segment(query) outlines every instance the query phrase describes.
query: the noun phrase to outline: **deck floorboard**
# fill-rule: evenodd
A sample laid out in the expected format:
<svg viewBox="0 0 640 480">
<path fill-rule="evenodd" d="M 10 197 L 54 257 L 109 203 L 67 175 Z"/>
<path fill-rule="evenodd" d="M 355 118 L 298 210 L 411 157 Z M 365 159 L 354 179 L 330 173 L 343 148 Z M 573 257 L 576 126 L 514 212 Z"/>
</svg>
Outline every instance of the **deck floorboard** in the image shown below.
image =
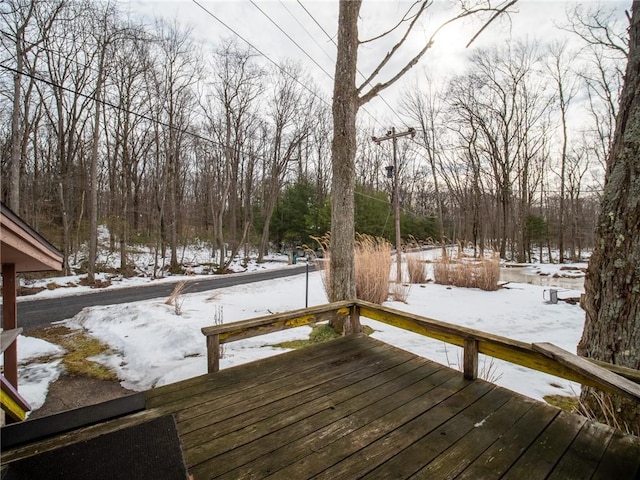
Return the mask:
<svg viewBox="0 0 640 480">
<path fill-rule="evenodd" d="M 146 391 L 147 410 L 1 453 L 3 463 L 94 437 L 170 413 L 174 415 L 188 469 L 195 480 L 224 479 L 384 479 L 474 479 L 478 478 L 535 479 L 559 478 L 640 479 L 640 439 L 536 401 L 481 380 L 467 381 L 459 372 L 365 336 L 351 336 Z"/>
</svg>

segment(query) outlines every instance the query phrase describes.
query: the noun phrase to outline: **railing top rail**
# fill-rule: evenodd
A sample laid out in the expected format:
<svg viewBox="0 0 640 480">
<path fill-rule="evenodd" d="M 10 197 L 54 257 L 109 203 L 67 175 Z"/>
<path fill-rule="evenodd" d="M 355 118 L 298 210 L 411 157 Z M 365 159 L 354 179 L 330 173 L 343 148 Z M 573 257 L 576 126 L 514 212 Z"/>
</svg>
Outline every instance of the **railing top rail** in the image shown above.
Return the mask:
<svg viewBox="0 0 640 480">
<path fill-rule="evenodd" d="M 226 323 L 219 325 L 213 325 L 201 328 L 202 334 L 206 336 L 215 335 L 225 336 L 225 334 L 230 334 L 246 330 L 250 330 L 282 321 L 292 320 L 300 318 L 307 318 L 320 316 L 324 314 L 336 312 L 342 309 L 348 309 L 353 306 L 353 302 L 334 302 L 307 308 L 303 308 L 282 313 L 278 313 L 236 322 Z"/>
<path fill-rule="evenodd" d="M 14 329 L 4 330 L 0 333 L 0 348 L 2 353 L 14 342 L 18 336 L 22 333 L 23 329 L 22 326 Z"/>
</svg>

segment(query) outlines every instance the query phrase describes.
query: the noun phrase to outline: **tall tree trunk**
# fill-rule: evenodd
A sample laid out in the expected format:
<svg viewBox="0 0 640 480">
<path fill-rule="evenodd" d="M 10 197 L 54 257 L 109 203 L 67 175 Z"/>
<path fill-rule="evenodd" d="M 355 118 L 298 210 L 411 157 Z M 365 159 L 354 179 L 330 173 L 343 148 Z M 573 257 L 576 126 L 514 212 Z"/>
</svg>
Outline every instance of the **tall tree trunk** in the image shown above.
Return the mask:
<svg viewBox="0 0 640 480">
<path fill-rule="evenodd" d="M 566 115 L 562 88 L 560 87 L 561 106 L 562 128 L 562 143 L 561 162 L 560 185 L 560 197 L 559 220 L 559 238 L 558 242 L 559 252 L 559 263 L 562 264 L 565 260 L 564 253 L 565 249 L 564 234 L 565 227 L 564 223 L 565 211 L 565 189 L 566 167 L 567 132 Z"/>
<path fill-rule="evenodd" d="M 9 193 L 9 208 L 19 215 L 20 183 L 21 151 L 21 144 L 20 140 L 21 136 L 20 125 L 20 105 L 22 73 L 24 61 L 22 52 L 20 48 L 22 44 L 20 39 L 16 42 L 17 48 L 17 66 L 14 78 L 14 95 L 12 116 L 11 135 L 11 153 L 9 171 L 9 183 L 8 187 Z"/>
<path fill-rule="evenodd" d="M 332 142 L 332 198 L 329 294 L 329 301 L 352 300 L 356 298 L 354 257 L 355 235 L 354 204 L 356 139 L 356 117 L 359 106 L 359 100 L 355 85 L 357 60 L 358 34 L 357 23 L 361 0 L 339 2 L 339 22 L 337 55 L 332 109 L 334 130 Z"/>
<path fill-rule="evenodd" d="M 590 261 L 585 284 L 585 304 L 586 316 L 584 330 L 577 350 L 580 355 L 640 370 L 640 74 L 640 1 L 634 1 L 630 29 L 630 50 L 614 140 L 608 161 L 601 211 L 596 230 L 596 245 Z M 640 402 L 605 394 L 606 400 L 611 402 L 618 422 L 625 425 L 636 434 L 640 434 Z M 593 409 L 597 409 L 597 403 L 590 389 L 583 387 L 581 400 Z"/>
<path fill-rule="evenodd" d="M 9 183 L 8 188 L 9 192 L 8 205 L 16 214 L 20 214 L 19 204 L 20 196 L 21 142 L 22 133 L 20 122 L 21 110 L 20 112 L 22 74 L 24 69 L 25 57 L 25 32 L 30 21 L 33 16 L 35 8 L 35 2 L 32 2 L 22 24 L 16 28 L 16 69 L 14 77 L 12 114 L 11 127 L 11 152 L 9 170 Z"/>
<path fill-rule="evenodd" d="M 106 52 L 106 45 L 102 44 L 101 49 L 96 85 L 93 140 L 90 162 L 90 184 L 89 217 L 90 222 L 89 233 L 89 249 L 87 277 L 90 283 L 94 283 L 95 279 L 97 252 L 98 207 L 98 178 L 97 171 L 98 155 L 100 136 L 100 123 L 102 92 L 102 86 L 104 74 L 104 67 Z"/>
</svg>

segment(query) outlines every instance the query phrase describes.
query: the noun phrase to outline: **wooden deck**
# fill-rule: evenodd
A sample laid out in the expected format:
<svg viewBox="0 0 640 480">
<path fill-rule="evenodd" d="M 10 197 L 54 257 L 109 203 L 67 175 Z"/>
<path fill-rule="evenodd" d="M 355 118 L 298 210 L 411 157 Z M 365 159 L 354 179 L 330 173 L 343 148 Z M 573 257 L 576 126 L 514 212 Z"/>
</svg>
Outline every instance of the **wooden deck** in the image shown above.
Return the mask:
<svg viewBox="0 0 640 480">
<path fill-rule="evenodd" d="M 279 478 L 293 480 L 310 478 L 341 479 L 459 478 L 566 479 L 640 479 L 640 438 L 624 435 L 608 427 L 527 398 L 481 380 L 465 380 L 461 373 L 365 336 L 348 337 L 148 391 L 146 411 L 3 453 L 3 463 L 34 453 L 92 437 L 169 413 L 174 413 L 188 469 L 195 479 Z"/>
</svg>

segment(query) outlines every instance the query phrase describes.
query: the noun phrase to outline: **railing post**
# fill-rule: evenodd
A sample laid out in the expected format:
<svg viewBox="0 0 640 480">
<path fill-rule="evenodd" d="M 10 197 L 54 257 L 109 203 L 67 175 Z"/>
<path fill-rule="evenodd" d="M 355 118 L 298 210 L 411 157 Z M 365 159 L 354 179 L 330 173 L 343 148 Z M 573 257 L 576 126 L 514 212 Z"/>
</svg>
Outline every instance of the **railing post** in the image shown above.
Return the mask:
<svg viewBox="0 0 640 480">
<path fill-rule="evenodd" d="M 220 351 L 219 334 L 213 334 L 211 335 L 207 335 L 206 339 L 207 345 L 207 361 L 208 373 L 214 373 L 219 371 L 219 361 Z"/>
<path fill-rule="evenodd" d="M 470 380 L 475 380 L 478 375 L 478 340 L 471 338 L 464 338 L 464 351 L 463 360 L 464 364 L 463 366 L 464 378 Z"/>
<path fill-rule="evenodd" d="M 3 300 L 2 311 L 2 326 L 3 330 L 9 330 L 17 328 L 17 303 L 16 299 L 17 295 L 16 270 L 15 264 L 5 264 L 2 264 L 2 275 L 3 289 L 2 296 Z M 17 343 L 13 342 L 4 352 L 4 376 L 14 388 L 18 389 L 18 376 Z"/>
<path fill-rule="evenodd" d="M 360 322 L 360 310 L 357 304 L 353 304 L 350 308 L 349 318 L 348 323 L 348 327 L 345 333 L 349 334 L 360 333 L 362 329 Z"/>
</svg>

